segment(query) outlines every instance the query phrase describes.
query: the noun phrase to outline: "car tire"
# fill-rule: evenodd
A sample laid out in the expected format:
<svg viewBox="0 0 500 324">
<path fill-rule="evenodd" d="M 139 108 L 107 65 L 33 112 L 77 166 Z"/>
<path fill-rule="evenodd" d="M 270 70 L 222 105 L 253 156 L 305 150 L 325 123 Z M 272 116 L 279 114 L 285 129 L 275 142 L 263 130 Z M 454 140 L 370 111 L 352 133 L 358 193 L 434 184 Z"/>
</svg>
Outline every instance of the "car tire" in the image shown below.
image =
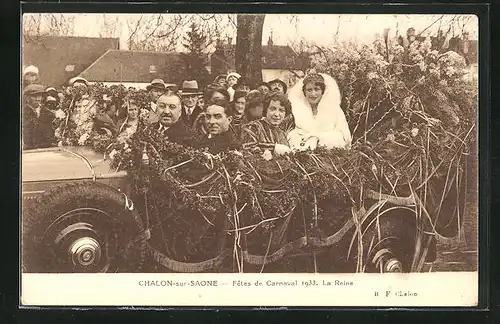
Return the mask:
<svg viewBox="0 0 500 324">
<path fill-rule="evenodd" d="M 63 185 L 46 192 L 27 210 L 23 212 L 22 228 L 23 270 L 27 272 L 44 273 L 75 273 L 118 272 L 133 273 L 141 271 L 146 255 L 146 242 L 143 223 L 128 197 L 116 189 L 101 183 L 93 182 L 82 182 Z"/>
<path fill-rule="evenodd" d="M 359 255 L 363 256 L 362 268 L 356 270 L 359 272 L 371 273 L 400 272 L 407 273 L 411 271 L 415 248 L 416 229 L 415 222 L 411 219 L 412 215 L 403 215 L 406 211 L 402 213 L 394 212 L 390 214 L 380 217 L 378 223 L 374 221 L 365 229 L 362 238 L 363 250 L 356 257 L 358 261 Z M 354 245 L 358 244 L 355 240 Z"/>
</svg>

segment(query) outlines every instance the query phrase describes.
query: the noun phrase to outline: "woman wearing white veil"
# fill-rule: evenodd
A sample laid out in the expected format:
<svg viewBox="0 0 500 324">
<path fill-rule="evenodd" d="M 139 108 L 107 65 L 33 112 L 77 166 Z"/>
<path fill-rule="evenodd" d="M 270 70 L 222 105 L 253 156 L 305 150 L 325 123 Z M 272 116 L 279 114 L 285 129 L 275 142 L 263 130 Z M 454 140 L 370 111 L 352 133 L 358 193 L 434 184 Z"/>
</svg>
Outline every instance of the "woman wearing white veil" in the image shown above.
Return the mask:
<svg viewBox="0 0 500 324">
<path fill-rule="evenodd" d="M 342 148 L 349 149 L 351 144 L 352 138 L 343 110 L 340 106 L 341 98 L 340 92 L 336 82 L 330 75 L 313 73 L 308 75 L 303 79 L 296 83 L 292 89 L 290 89 L 288 96 L 292 106 L 292 111 L 295 121 L 295 128 L 288 135 L 288 140 L 291 148 L 295 150 L 315 149 L 318 146 L 323 146 L 327 148 Z"/>
</svg>

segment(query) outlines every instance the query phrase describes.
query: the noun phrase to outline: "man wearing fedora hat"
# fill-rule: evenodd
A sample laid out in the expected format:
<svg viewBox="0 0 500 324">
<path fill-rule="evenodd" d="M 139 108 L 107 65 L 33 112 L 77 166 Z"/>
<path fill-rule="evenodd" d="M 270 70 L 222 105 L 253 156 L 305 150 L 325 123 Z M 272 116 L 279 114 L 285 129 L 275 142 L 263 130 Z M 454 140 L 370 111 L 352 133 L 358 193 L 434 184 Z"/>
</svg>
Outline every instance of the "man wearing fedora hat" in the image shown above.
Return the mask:
<svg viewBox="0 0 500 324">
<path fill-rule="evenodd" d="M 182 101 L 182 119 L 188 127 L 193 128 L 194 123 L 197 118 L 202 112 L 202 110 L 197 104 L 199 96 L 203 93 L 198 89 L 198 82 L 195 80 L 189 80 L 182 83 L 181 93 Z"/>
<path fill-rule="evenodd" d="M 156 103 L 156 102 L 160 96 L 161 95 L 166 92 L 167 89 L 165 83 L 162 79 L 154 79 L 146 88 L 146 89 L 150 94 L 152 99 L 152 103 Z"/>
<path fill-rule="evenodd" d="M 47 110 L 43 108 L 42 104 L 43 96 L 46 94 L 45 87 L 39 84 L 28 84 L 23 90 L 22 121 L 22 135 L 23 149 L 31 149 L 49 147 L 56 142 L 52 127 L 53 115 Z"/>
<path fill-rule="evenodd" d="M 150 124 L 158 122 L 157 104 L 156 103 L 159 97 L 167 91 L 167 89 L 165 83 L 162 79 L 154 79 L 146 88 L 146 89 L 149 93 L 151 98 L 150 107 L 150 113 L 148 119 L 148 124 Z"/>
</svg>

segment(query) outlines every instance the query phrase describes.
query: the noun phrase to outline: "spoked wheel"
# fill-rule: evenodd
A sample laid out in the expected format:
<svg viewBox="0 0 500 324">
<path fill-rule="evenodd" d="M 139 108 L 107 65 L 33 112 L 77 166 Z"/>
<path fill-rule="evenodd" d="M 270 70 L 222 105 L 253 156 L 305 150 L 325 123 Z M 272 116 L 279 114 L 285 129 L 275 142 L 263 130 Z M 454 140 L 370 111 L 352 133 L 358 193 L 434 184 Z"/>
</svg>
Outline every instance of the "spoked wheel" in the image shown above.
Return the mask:
<svg viewBox="0 0 500 324">
<path fill-rule="evenodd" d="M 103 184 L 93 183 L 82 183 L 63 186 L 52 191 L 43 196 L 33 209 L 23 213 L 23 265 L 27 272 L 72 273 L 135 272 L 140 270 L 144 261 L 146 252 L 146 242 L 142 235 L 143 231 L 142 221 L 134 211 L 125 208 L 125 196 L 116 190 Z"/>
</svg>

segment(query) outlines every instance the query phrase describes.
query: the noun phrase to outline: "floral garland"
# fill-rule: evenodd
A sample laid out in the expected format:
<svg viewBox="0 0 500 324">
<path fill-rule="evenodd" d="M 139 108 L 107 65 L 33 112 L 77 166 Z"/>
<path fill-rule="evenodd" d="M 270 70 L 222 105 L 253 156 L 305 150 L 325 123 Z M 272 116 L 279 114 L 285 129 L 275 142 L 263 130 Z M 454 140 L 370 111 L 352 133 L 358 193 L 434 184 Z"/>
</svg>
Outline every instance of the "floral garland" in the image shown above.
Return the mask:
<svg viewBox="0 0 500 324">
<path fill-rule="evenodd" d="M 111 147 L 114 141 L 113 137 L 109 134 L 103 134 L 94 127 L 96 118 L 99 113 L 104 113 L 109 105 L 114 105 L 123 116 L 127 108 L 127 98 L 133 98 L 140 109 L 139 120 L 139 124 L 144 125 L 151 112 L 146 108 L 150 101 L 150 97 L 149 93 L 143 90 L 137 90 L 129 91 L 123 85 L 107 87 L 100 83 L 88 85 L 87 89 L 79 88 L 69 88 L 66 95 L 58 107 L 56 118 L 54 121 L 54 132 L 60 146 L 76 146 L 91 145 L 100 152 L 106 152 Z M 119 137 L 119 143 L 123 143 L 134 134 L 138 126 L 126 127 L 124 131 Z"/>
<path fill-rule="evenodd" d="M 463 164 L 459 158 L 468 153 L 471 129 L 463 128 L 451 136 L 440 122 L 418 124 L 388 135 L 386 139 L 373 144 L 369 142 L 355 143 L 350 151 L 319 149 L 268 158 L 246 151 L 231 151 L 213 155 L 205 151 L 187 147 L 166 141 L 150 128 L 135 134 L 127 142 L 115 146 L 111 167 L 127 170 L 132 179 L 138 194 L 147 193 L 153 209 L 161 213 L 153 228 L 162 228 L 154 234 L 157 240 L 163 239 L 163 243 L 156 243 L 158 247 L 175 246 L 165 253 L 176 259 L 191 262 L 201 261 L 217 253 L 217 247 L 224 238 L 213 233 L 219 228 L 235 242 L 234 260 L 238 260 L 239 242 L 243 234 L 245 238 L 245 249 L 251 253 L 261 254 L 269 248 L 267 240 L 279 233 L 291 214 L 302 210 L 304 225 L 301 218 L 291 217 L 286 240 L 296 239 L 303 236 L 320 238 L 338 231 L 351 216 L 350 207 L 364 205 L 363 191 L 368 189 L 401 197 L 412 194 L 423 200 L 429 190 L 440 190 L 439 181 L 446 179 L 443 191 L 448 187 L 448 178 L 458 177 Z M 203 217 L 197 218 L 188 211 L 198 211 Z M 436 141 L 430 142 L 429 137 L 438 137 Z M 442 152 L 432 157 L 429 152 Z M 422 226 L 432 232 L 434 228 L 426 226 Z M 215 225 L 222 220 L 224 225 Z M 206 233 L 203 228 L 212 229 Z"/>
<path fill-rule="evenodd" d="M 389 38 L 386 44 L 383 39 L 376 40 L 373 44 L 363 45 L 352 43 L 339 44 L 333 48 L 322 49 L 321 53 L 313 58 L 313 64 L 316 71 L 328 73 L 336 78 L 343 93 L 343 107 L 354 138 L 374 142 L 381 140 L 392 131 L 397 132 L 407 123 L 411 128 L 413 123 L 420 124 L 430 118 L 439 119 L 447 129 L 453 131 L 465 123 L 475 123 L 477 107 L 477 84 L 470 76 L 465 64 L 465 59 L 455 52 L 440 53 L 432 48 L 430 38 L 412 43 L 407 49 L 398 44 L 397 40 Z"/>
<path fill-rule="evenodd" d="M 98 108 L 96 100 L 87 93 L 86 89 L 79 87 L 74 87 L 69 89 L 68 96 L 65 97 L 61 104 L 61 108 L 67 118 L 60 120 L 55 130 L 55 135 L 60 145 L 86 145 L 91 136 L 93 129 L 94 121 Z"/>
<path fill-rule="evenodd" d="M 266 234 L 302 203 L 308 215 L 307 231 L 323 230 L 337 226 L 338 219 L 324 216 L 331 212 L 329 206 L 358 206 L 364 203 L 363 192 L 369 189 L 398 196 L 414 195 L 423 199 L 429 194 L 448 190 L 450 182 L 458 180 L 463 169 L 464 156 L 470 154 L 477 104 L 475 100 L 477 90 L 473 83 L 464 79 L 463 61 L 453 53 L 440 54 L 432 50 L 427 40 L 422 43 L 416 42 L 408 49 L 390 43 L 388 58 L 384 46 L 359 47 L 347 45 L 326 54 L 327 62 L 316 62 L 317 70 L 335 75 L 343 91 L 344 106 L 355 140 L 350 151 L 319 149 L 274 157 L 270 151 L 260 154 L 244 151 L 224 152 L 214 156 L 206 151 L 182 146 L 166 141 L 155 132 L 143 126 L 149 116 L 149 98 L 146 92 L 134 92 L 140 108 L 140 121 L 137 132 L 128 129 L 119 142 L 106 135 L 95 133 L 87 138 L 97 151 L 109 153 L 113 168 L 128 171 L 139 195 L 146 191 L 155 203 L 155 208 L 162 211 L 195 210 L 205 215 L 227 215 L 226 229 L 230 232 L 242 227 L 260 224 L 254 233 Z M 109 89 L 97 86 L 93 93 L 98 97 Z M 439 181 L 446 183 L 441 191 Z M 121 99 L 126 96 L 121 88 Z"/>
<path fill-rule="evenodd" d="M 154 190 L 158 195 L 168 199 L 175 197 L 179 203 L 190 209 L 214 212 L 217 205 L 218 211 L 226 213 L 224 204 L 214 205 L 214 201 L 208 201 L 202 196 L 213 196 L 224 201 L 233 195 L 252 206 L 256 215 L 275 215 L 282 218 L 289 210 L 285 206 L 292 206 L 299 201 L 317 201 L 328 199 L 340 205 L 351 205 L 359 202 L 359 195 L 361 188 L 372 189 L 377 191 L 390 192 L 397 188 L 400 194 L 409 186 L 419 187 L 425 179 L 416 176 L 421 170 L 421 165 L 414 161 L 430 159 L 429 151 L 442 152 L 432 157 L 433 161 L 443 161 L 450 162 L 458 152 L 467 152 L 468 147 L 461 145 L 462 139 L 466 139 L 465 129 L 454 138 L 442 130 L 442 126 L 421 124 L 389 136 L 384 140 L 376 144 L 367 143 L 357 144 L 349 151 L 320 149 L 290 154 L 281 157 L 275 156 L 270 159 L 264 159 L 261 155 L 243 151 L 227 152 L 214 156 L 206 152 L 165 141 L 153 131 L 145 131 L 135 135 L 131 140 L 115 148 L 113 155 L 113 167 L 126 170 L 136 179 L 152 177 L 165 184 L 164 191 Z M 201 186 L 192 188 L 189 184 L 198 182 L 206 175 L 215 172 L 223 175 L 217 183 L 210 183 L 210 189 Z M 141 160 L 145 151 L 149 160 L 149 168 L 145 172 Z M 441 140 L 431 143 L 427 140 L 427 136 L 437 136 Z M 443 169 L 438 169 L 433 177 L 438 178 L 444 176 Z M 194 174 L 194 170 L 199 170 L 199 174 Z"/>
<path fill-rule="evenodd" d="M 398 45 L 391 45 L 388 63 L 375 46 L 358 48 L 345 46 L 335 53 L 329 72 L 337 77 L 347 99 L 347 112 L 354 133 L 362 127 L 367 137 L 358 136 L 350 151 L 317 149 L 313 152 L 302 152 L 280 157 L 273 156 L 269 151 L 256 155 L 249 152 L 234 152 L 213 156 L 205 152 L 163 141 L 156 133 L 142 132 L 115 144 L 95 137 L 99 150 L 112 146 L 113 167 L 126 170 L 138 181 L 150 175 L 169 189 L 159 195 L 167 200 L 175 198 L 184 207 L 207 212 L 227 212 L 226 205 L 216 203 L 235 197 L 251 206 L 253 215 L 275 215 L 281 217 L 290 211 L 285 206 L 292 206 L 299 201 L 318 201 L 328 198 L 346 205 L 359 204 L 359 192 L 367 188 L 388 193 L 409 194 L 411 188 L 419 188 L 426 179 L 423 175 L 423 164 L 440 165 L 425 171 L 436 179 L 446 177 L 446 166 L 453 164 L 462 153 L 468 154 L 469 145 L 461 145 L 471 141 L 470 131 L 474 126 L 473 86 L 463 80 L 463 61 L 452 53 L 441 55 L 430 49 L 430 42 L 415 43 L 407 51 Z M 197 178 L 191 174 L 194 169 L 225 174 L 208 188 L 201 186 L 193 188 L 189 186 L 203 178 L 203 171 Z M 142 96 L 141 121 L 148 117 L 149 98 Z M 140 165 L 144 149 L 151 160 L 147 173 Z M 220 197 L 214 200 L 206 200 L 205 196 Z M 273 180 L 273 190 L 266 189 Z M 361 126 L 359 121 L 368 121 L 367 125 Z"/>
</svg>

